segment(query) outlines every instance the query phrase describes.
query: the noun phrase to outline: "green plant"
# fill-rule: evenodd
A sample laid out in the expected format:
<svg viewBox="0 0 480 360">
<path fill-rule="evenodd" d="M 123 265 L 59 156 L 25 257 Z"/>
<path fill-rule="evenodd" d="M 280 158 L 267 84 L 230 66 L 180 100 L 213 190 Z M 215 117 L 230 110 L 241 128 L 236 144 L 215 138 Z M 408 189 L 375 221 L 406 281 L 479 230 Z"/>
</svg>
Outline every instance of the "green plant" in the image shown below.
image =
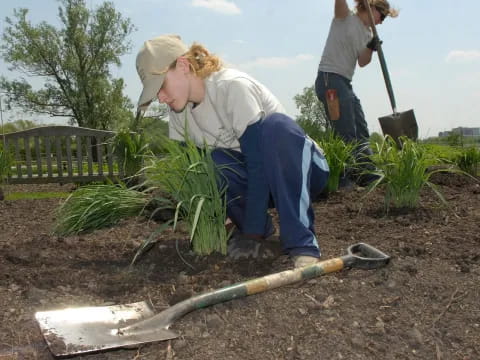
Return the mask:
<svg viewBox="0 0 480 360">
<path fill-rule="evenodd" d="M 354 164 L 354 157 L 353 153 L 356 145 L 352 143 L 346 143 L 337 135 L 332 131 L 327 131 L 318 141 L 319 146 L 324 150 L 326 159 L 329 166 L 330 172 L 326 188 L 328 192 L 333 192 L 338 190 L 340 177 L 345 174 L 346 170 Z"/>
<path fill-rule="evenodd" d="M 113 152 L 118 157 L 120 166 L 126 180 L 130 184 L 136 182 L 136 178 L 143 166 L 143 162 L 146 155 L 149 154 L 149 146 L 143 133 L 134 133 L 127 129 L 120 129 L 113 138 Z"/>
<path fill-rule="evenodd" d="M 456 146 L 463 147 L 464 141 L 464 136 L 459 132 L 453 132 L 447 136 L 446 140 L 449 146 Z"/>
<path fill-rule="evenodd" d="M 304 131 L 309 137 L 316 141 L 323 137 L 325 133 L 325 129 L 321 123 L 315 120 L 305 118 L 303 119 L 297 119 L 298 124 Z"/>
<path fill-rule="evenodd" d="M 430 177 L 435 173 L 440 172 L 456 172 L 451 168 L 433 168 L 432 166 L 440 162 L 428 154 L 423 147 L 419 145 L 410 139 L 404 138 L 401 139 L 403 145 L 400 150 L 397 144 L 391 137 L 387 136 L 383 142 L 377 146 L 371 158 L 377 169 L 369 171 L 366 173 L 379 175 L 378 179 L 370 185 L 369 192 L 380 186 L 385 187 L 385 197 L 384 202 L 387 213 L 390 207 L 411 209 L 417 207 L 419 202 L 421 189 L 426 186 L 430 187 L 441 200 L 442 202 L 446 203 L 444 198 L 435 185 L 429 181 Z"/>
<path fill-rule="evenodd" d="M 309 125 L 313 124 L 317 127 L 324 130 L 328 127 L 328 123 L 323 104 L 318 98 L 315 91 L 315 87 L 313 84 L 312 86 L 304 88 L 302 92 L 294 96 L 294 99 L 296 106 L 300 113 L 297 117 L 297 122 L 300 124 L 305 124 Z M 316 138 L 313 135 L 307 132 L 312 138 Z"/>
<path fill-rule="evenodd" d="M 12 174 L 11 169 L 14 164 L 14 159 L 11 153 L 5 150 L 2 143 L 0 143 L 0 185 L 2 185 L 6 180 Z"/>
<path fill-rule="evenodd" d="M 145 135 L 146 141 L 149 145 L 149 148 L 154 155 L 162 155 L 162 143 L 164 138 L 167 137 L 169 132 L 168 128 L 169 126 L 168 117 L 169 107 L 165 104 L 157 104 L 159 103 L 150 105 L 147 115 L 137 117 L 134 123 L 130 125 L 130 129 L 137 132 L 141 131 Z"/>
<path fill-rule="evenodd" d="M 376 148 L 379 143 L 383 142 L 384 138 L 384 136 L 377 132 L 373 132 L 370 136 L 369 140 L 369 144 L 371 148 Z"/>
<path fill-rule="evenodd" d="M 466 148 L 462 149 L 455 159 L 455 162 L 461 170 L 471 175 L 472 176 L 476 176 L 478 173 L 480 161 L 480 150 L 473 146 Z"/>
<path fill-rule="evenodd" d="M 174 230 L 179 220 L 184 220 L 188 227 L 193 250 L 197 254 L 205 255 L 217 251 L 225 255 L 228 236 L 225 226 L 226 212 L 226 187 L 219 189 L 218 185 L 221 181 L 220 174 L 211 156 L 211 149 L 205 145 L 203 149 L 199 149 L 192 141 L 187 138 L 184 144 L 165 138 L 163 144 L 166 155 L 161 158 L 153 158 L 151 165 L 145 168 L 146 183 L 154 187 L 158 187 L 172 199 L 176 205 L 175 219 L 173 224 Z"/>
<path fill-rule="evenodd" d="M 113 66 L 119 66 L 121 57 L 130 51 L 129 36 L 134 30 L 132 22 L 115 9 L 113 2 L 105 1 L 93 10 L 85 0 L 64 0 L 59 1 L 57 22 L 38 21 L 35 25 L 31 20 L 28 8 L 15 9 L 12 17 L 7 17 L 2 32 L 2 60 L 10 64 L 10 69 L 28 73 L 28 77 L 11 80 L 0 76 L 0 86 L 7 99 L 7 103 L 28 113 L 46 114 L 68 117 L 70 121 L 82 127 L 106 129 L 119 122 L 127 122 L 132 116 L 132 103 L 123 93 L 125 85 L 124 80 L 113 76 Z M 40 76 L 41 81 L 33 79 Z"/>
<path fill-rule="evenodd" d="M 433 143 L 423 143 L 417 145 L 420 146 L 424 149 L 428 157 L 429 155 L 432 159 L 436 159 L 443 163 L 450 164 L 454 163 L 457 156 L 461 153 L 461 149 L 459 148 L 448 145 L 437 144 Z"/>
<path fill-rule="evenodd" d="M 127 188 L 125 185 L 111 184 L 97 184 L 81 187 L 71 194 L 57 211 L 57 218 L 54 228 L 54 233 L 61 235 L 69 235 L 97 229 L 117 223 L 120 220 L 127 217 L 139 215 L 142 211 L 148 202 L 148 197 L 146 193 Z"/>
</svg>

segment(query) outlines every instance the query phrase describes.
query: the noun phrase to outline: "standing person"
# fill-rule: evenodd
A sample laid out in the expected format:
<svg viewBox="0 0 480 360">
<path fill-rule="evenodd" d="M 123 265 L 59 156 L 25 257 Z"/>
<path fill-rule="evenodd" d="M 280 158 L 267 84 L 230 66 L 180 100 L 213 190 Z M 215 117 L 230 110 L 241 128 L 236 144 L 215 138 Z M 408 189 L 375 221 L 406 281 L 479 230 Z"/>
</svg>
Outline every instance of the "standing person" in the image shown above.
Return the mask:
<svg viewBox="0 0 480 360">
<path fill-rule="evenodd" d="M 356 4 L 354 11 L 350 10 L 346 0 L 335 0 L 334 16 L 318 69 L 318 73 L 315 84 L 316 93 L 318 98 L 324 105 L 331 125 L 334 130 L 344 141 L 358 144 L 355 156 L 358 162 L 368 168 L 373 166 L 365 164 L 368 160 L 368 155 L 372 154 L 369 144 L 369 133 L 363 110 L 360 101 L 354 92 L 351 84 L 357 62 L 360 67 L 368 65 L 371 61 L 373 52 L 377 50 L 380 40 L 373 36 L 368 10 L 365 6 L 364 0 L 355 0 Z M 396 17 L 399 13 L 392 8 L 387 0 L 368 0 L 371 7 L 375 25 L 382 24 L 386 17 Z M 374 180 L 372 176 L 360 176 L 354 179 L 361 187 Z"/>
<path fill-rule="evenodd" d="M 318 261 L 320 252 L 314 229 L 314 214 L 311 199 L 321 193 L 328 178 L 329 170 L 322 151 L 285 112 L 278 100 L 266 87 L 245 73 L 224 67 L 218 58 L 201 45 L 195 44 L 188 48 L 176 35 L 165 35 L 146 41 L 137 56 L 137 71 L 143 83 L 143 90 L 139 100 L 139 110 L 145 110 L 153 99 L 157 99 L 170 107 L 169 136 L 176 140 L 184 140 L 185 133 L 199 146 L 206 144 L 213 147 L 212 157 L 220 167 L 227 182 L 227 215 L 237 227 L 238 233 L 229 240 L 228 255 L 235 259 L 259 256 L 263 240 L 274 232 L 267 210 L 272 199 L 279 215 L 283 250 L 293 259 L 296 268 Z"/>
</svg>

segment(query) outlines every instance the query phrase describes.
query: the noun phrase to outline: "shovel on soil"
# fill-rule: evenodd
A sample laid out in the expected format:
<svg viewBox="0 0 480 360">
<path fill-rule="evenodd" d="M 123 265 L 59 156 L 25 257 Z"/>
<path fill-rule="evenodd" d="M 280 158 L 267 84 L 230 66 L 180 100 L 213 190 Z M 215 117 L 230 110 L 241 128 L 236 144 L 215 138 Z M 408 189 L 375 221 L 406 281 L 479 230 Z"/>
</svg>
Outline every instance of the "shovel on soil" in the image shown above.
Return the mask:
<svg viewBox="0 0 480 360">
<path fill-rule="evenodd" d="M 56 356 L 74 355 L 84 353 L 122 347 L 134 347 L 144 343 L 154 342 L 176 338 L 178 335 L 168 329 L 175 321 L 191 311 L 234 299 L 248 296 L 315 277 L 347 268 L 372 269 L 384 266 L 389 262 L 390 257 L 372 246 L 363 243 L 359 243 L 349 247 L 346 255 L 320 262 L 300 268 L 272 274 L 226 287 L 196 296 L 178 303 L 155 315 L 150 304 L 143 302 L 123 305 L 96 307 L 71 308 L 62 310 L 39 312 L 35 314 L 36 319 L 39 324 L 45 339 L 52 353 Z"/>
<path fill-rule="evenodd" d="M 399 139 L 399 137 L 404 136 L 413 140 L 418 139 L 418 127 L 415 116 L 414 111 L 411 109 L 404 112 L 398 112 L 391 82 L 381 44 L 378 44 L 377 51 L 388 94 L 393 112 L 393 114 L 378 118 L 384 135 L 389 135 L 401 146 Z M 364 4 L 368 12 L 374 37 L 378 37 L 378 33 L 375 24 L 372 11 L 370 6 L 368 0 L 364 0 Z"/>
</svg>

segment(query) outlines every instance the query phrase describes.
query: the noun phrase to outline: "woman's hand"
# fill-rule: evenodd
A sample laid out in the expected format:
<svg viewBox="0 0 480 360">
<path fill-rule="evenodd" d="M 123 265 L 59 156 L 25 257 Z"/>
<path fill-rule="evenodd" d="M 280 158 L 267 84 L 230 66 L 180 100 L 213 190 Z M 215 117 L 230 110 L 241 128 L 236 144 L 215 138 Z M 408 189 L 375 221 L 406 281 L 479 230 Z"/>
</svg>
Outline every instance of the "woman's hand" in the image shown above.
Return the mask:
<svg viewBox="0 0 480 360">
<path fill-rule="evenodd" d="M 380 47 L 383 42 L 380 40 L 378 36 L 373 36 L 371 40 L 367 43 L 366 47 L 373 51 L 377 51 L 379 47 Z"/>
</svg>

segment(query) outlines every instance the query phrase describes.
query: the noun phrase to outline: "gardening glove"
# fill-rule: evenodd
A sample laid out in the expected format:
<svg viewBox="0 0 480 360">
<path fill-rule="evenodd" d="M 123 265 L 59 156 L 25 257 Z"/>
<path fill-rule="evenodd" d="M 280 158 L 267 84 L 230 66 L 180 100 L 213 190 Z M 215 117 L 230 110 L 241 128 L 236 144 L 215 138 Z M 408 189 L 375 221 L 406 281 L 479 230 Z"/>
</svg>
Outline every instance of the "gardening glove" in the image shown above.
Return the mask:
<svg viewBox="0 0 480 360">
<path fill-rule="evenodd" d="M 261 244 L 259 240 L 253 238 L 241 233 L 237 232 L 230 239 L 228 243 L 227 250 L 227 256 L 235 260 L 241 259 L 256 258 L 259 256 Z"/>
<path fill-rule="evenodd" d="M 377 51 L 379 46 L 384 42 L 377 37 L 379 36 L 373 36 L 371 40 L 367 43 L 366 47 L 372 50 L 373 51 Z"/>
</svg>

